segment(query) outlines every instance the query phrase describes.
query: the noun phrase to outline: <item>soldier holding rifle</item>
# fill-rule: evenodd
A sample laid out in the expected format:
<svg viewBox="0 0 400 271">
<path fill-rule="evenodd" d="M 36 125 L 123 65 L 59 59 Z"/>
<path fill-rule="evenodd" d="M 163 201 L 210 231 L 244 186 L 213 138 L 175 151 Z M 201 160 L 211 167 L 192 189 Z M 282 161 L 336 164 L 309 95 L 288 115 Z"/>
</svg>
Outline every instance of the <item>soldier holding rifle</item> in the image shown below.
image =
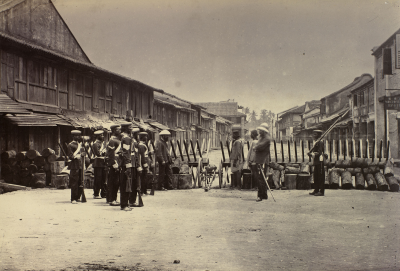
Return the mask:
<svg viewBox="0 0 400 271">
<path fill-rule="evenodd" d="M 119 154 L 121 147 L 120 135 L 121 133 L 121 126 L 116 124 L 111 126 L 112 135 L 109 141 L 106 151 L 106 165 L 109 170 L 109 174 L 107 182 L 107 202 L 112 206 L 117 206 L 121 205 L 117 201 L 117 195 L 119 187 L 119 179 L 120 175 L 119 162 Z"/>
<path fill-rule="evenodd" d="M 155 149 L 155 154 L 157 161 L 159 165 L 159 180 L 158 182 L 159 186 L 159 190 L 165 191 L 166 189 L 172 190 L 172 177 L 171 158 L 168 151 L 167 141 L 169 136 L 171 135 L 169 131 L 164 130 L 159 133 L 160 139 L 156 143 Z"/>
<path fill-rule="evenodd" d="M 148 149 L 146 144 L 148 135 L 147 132 L 140 132 L 139 135 L 138 156 L 139 159 L 138 174 L 140 176 L 141 184 L 140 182 L 141 189 L 141 193 L 147 195 L 147 182 L 148 162 L 149 158 L 148 157 Z"/>
<path fill-rule="evenodd" d="M 314 146 L 311 153 L 310 151 L 308 154 L 311 158 L 312 156 L 312 160 L 314 167 L 314 171 L 313 175 L 314 181 L 314 191 L 308 194 L 318 196 L 324 196 L 325 177 L 324 164 L 324 157 L 325 159 L 324 150 L 324 144 L 322 140 L 319 140 Z M 314 130 L 312 135 L 314 140 L 318 140 L 321 136 L 323 132 L 324 131 L 318 130 Z"/>
<path fill-rule="evenodd" d="M 132 164 L 136 162 L 133 160 L 131 155 L 132 149 L 132 140 L 131 136 L 132 128 L 132 123 L 128 122 L 121 124 L 121 151 L 119 155 L 120 161 L 119 167 L 120 171 L 120 196 L 121 210 L 128 211 L 133 210 L 129 206 L 129 201 L 130 195 L 132 191 L 132 174 L 133 176 L 132 168 Z"/>
<path fill-rule="evenodd" d="M 136 127 L 134 128 L 133 128 L 131 132 L 132 136 L 131 149 L 132 149 L 131 153 L 132 165 L 132 191 L 129 198 L 130 207 L 138 207 L 140 206 L 136 204 L 137 193 L 137 189 L 139 186 L 139 174 L 138 169 L 139 171 L 138 158 L 138 149 L 137 134 L 140 130 L 140 129 Z"/>
<path fill-rule="evenodd" d="M 264 163 L 268 167 L 270 160 L 270 144 L 271 138 L 269 134 L 268 128 L 268 124 L 262 123 L 257 129 L 259 135 L 258 142 L 253 146 L 254 156 L 254 162 L 257 166 L 256 174 L 256 178 L 258 183 L 258 191 L 257 202 L 262 201 L 262 199 L 268 199 L 267 190 L 267 184 L 265 179 L 263 178 L 261 170 L 265 170 L 263 168 Z"/>
<path fill-rule="evenodd" d="M 99 130 L 94 132 L 95 137 L 96 135 L 96 140 L 93 144 L 93 152 L 95 156 L 93 164 L 94 172 L 94 198 L 96 199 L 105 198 L 107 194 L 106 174 L 105 169 L 105 149 L 103 144 L 104 142 L 104 130 Z"/>
<path fill-rule="evenodd" d="M 80 155 L 85 153 L 81 151 L 81 143 L 77 143 L 81 140 L 81 131 L 77 130 L 71 130 L 71 134 L 73 137 L 73 141 L 68 144 L 67 148 L 68 156 L 71 161 L 69 165 L 70 173 L 69 181 L 71 189 L 71 203 L 76 204 L 80 201 L 81 193 L 79 188 L 83 183 L 82 177 L 82 166 L 81 159 L 83 159 Z"/>
</svg>

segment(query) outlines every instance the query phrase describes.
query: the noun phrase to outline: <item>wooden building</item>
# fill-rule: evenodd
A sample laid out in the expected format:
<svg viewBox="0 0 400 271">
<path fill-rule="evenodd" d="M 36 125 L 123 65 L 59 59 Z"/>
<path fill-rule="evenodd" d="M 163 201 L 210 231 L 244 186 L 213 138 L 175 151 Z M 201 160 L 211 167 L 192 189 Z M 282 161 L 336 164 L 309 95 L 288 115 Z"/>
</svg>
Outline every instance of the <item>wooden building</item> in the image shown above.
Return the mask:
<svg viewBox="0 0 400 271">
<path fill-rule="evenodd" d="M 99 125 L 106 126 L 124 119 L 135 120 L 139 123 L 150 118 L 153 113 L 153 103 L 154 91 L 160 91 L 143 83 L 95 66 L 89 59 L 51 1 L 47 0 L 15 0 L 13 1 L 2 1 L 0 8 L 0 80 L 1 84 L 0 93 L 8 96 L 10 100 L 5 102 L 0 109 L 0 124 L 2 128 L 0 134 L 0 152 L 12 149 L 18 151 L 33 149 L 41 151 L 45 148 L 49 147 L 59 152 L 57 143 L 70 141 L 70 129 L 89 129 Z M 26 109 L 29 114 L 7 112 L 4 108 L 10 104 L 16 104 Z"/>
</svg>

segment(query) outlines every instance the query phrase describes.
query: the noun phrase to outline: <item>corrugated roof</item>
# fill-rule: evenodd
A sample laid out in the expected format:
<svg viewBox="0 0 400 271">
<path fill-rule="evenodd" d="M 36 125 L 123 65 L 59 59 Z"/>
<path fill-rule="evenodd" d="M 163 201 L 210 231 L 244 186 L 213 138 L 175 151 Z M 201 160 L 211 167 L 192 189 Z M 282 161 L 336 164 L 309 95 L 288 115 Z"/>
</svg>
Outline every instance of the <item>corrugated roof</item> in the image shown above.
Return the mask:
<svg viewBox="0 0 400 271">
<path fill-rule="evenodd" d="M 5 94 L 0 94 L 0 114 L 31 114 L 31 112 L 27 110 L 21 105 L 13 100 L 8 96 Z"/>
<path fill-rule="evenodd" d="M 60 125 L 67 126 L 71 126 L 71 124 L 58 115 L 46 114 L 36 113 L 32 113 L 28 115 L 26 114 L 22 114 L 10 115 L 8 114 L 4 117 L 7 119 L 12 123 L 18 126 L 55 126 Z"/>
</svg>

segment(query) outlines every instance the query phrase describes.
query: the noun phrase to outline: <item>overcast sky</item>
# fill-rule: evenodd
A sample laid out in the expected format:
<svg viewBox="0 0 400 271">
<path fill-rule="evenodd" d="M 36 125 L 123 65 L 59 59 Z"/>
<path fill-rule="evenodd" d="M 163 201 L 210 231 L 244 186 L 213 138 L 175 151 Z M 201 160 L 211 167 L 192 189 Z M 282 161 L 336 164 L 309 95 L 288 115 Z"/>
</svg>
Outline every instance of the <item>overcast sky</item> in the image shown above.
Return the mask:
<svg viewBox="0 0 400 271">
<path fill-rule="evenodd" d="M 380 45 L 400 27 L 400 1 L 362 0 L 336 0 L 332 1 L 314 0 L 201 0 L 59 0 L 52 0 L 91 61 L 98 66 L 142 82 L 195 103 L 233 99 L 241 105 L 257 111 L 267 109 L 277 113 L 310 100 L 319 99 L 347 85 L 363 73 L 374 74 L 374 59 L 371 53 L 372 47 Z"/>
</svg>

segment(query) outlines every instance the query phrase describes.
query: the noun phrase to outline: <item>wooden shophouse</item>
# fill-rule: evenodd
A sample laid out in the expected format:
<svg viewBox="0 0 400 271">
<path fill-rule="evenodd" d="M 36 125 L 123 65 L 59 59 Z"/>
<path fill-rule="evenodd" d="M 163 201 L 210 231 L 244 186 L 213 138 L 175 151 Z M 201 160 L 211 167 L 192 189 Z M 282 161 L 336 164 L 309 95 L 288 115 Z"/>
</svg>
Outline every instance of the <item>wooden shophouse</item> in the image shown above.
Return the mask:
<svg viewBox="0 0 400 271">
<path fill-rule="evenodd" d="M 143 123 L 143 119 L 149 119 L 153 113 L 153 92 L 158 90 L 143 83 L 98 67 L 91 62 L 66 24 L 50 0 L 15 0 L 13 1 L 2 1 L 0 5 L 0 80 L 1 84 L 0 95 L 10 99 L 0 99 L 0 122 L 1 127 L 0 136 L 0 152 L 8 150 L 23 151 L 34 149 L 40 151 L 48 147 L 54 149 L 59 153 L 58 143 L 68 142 L 70 138 L 69 134 L 72 129 L 82 129 L 86 134 L 90 128 L 97 126 L 109 127 L 113 122 L 135 119 L 139 123 Z M 26 111 L 11 112 L 6 109 L 17 105 Z"/>
</svg>

